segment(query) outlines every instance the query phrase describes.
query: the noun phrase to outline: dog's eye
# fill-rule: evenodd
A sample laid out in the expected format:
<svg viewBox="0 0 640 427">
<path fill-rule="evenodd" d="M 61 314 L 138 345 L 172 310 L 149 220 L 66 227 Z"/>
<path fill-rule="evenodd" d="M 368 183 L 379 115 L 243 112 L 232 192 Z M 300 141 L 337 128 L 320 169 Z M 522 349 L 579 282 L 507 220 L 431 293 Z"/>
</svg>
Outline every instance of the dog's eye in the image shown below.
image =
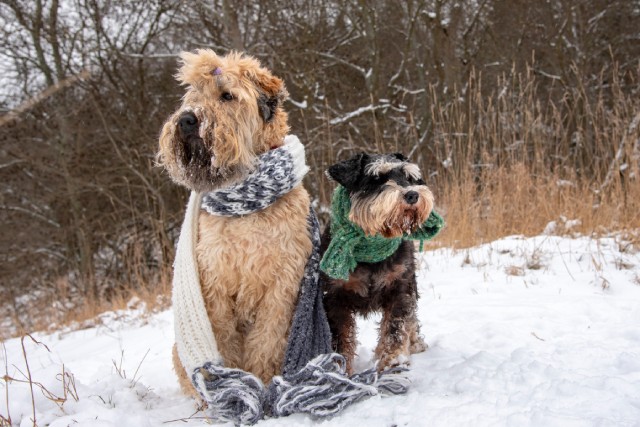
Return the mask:
<svg viewBox="0 0 640 427">
<path fill-rule="evenodd" d="M 229 92 L 223 92 L 220 97 L 221 101 L 226 102 L 231 101 L 234 99 L 233 95 Z"/>
</svg>

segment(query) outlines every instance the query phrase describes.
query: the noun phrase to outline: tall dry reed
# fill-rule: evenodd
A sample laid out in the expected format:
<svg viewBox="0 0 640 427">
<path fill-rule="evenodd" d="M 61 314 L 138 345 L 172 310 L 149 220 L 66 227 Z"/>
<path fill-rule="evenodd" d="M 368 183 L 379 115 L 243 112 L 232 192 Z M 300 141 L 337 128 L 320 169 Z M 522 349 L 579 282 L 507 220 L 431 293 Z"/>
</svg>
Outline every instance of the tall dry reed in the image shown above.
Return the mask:
<svg viewBox="0 0 640 427">
<path fill-rule="evenodd" d="M 640 228 L 640 177 L 638 168 L 640 157 L 640 99 L 624 89 L 632 84 L 624 84 L 615 73 L 611 76 L 601 76 L 599 88 L 587 88 L 582 83 L 585 79 L 575 69 L 572 83 L 540 91 L 538 82 L 546 76 L 537 76 L 530 67 L 524 74 L 513 73 L 500 79 L 489 93 L 483 90 L 481 74 L 472 74 L 463 96 L 454 96 L 452 101 L 443 101 L 434 87 L 430 90 L 433 136 L 429 145 L 417 153 L 425 170 L 431 173 L 429 183 L 437 194 L 439 208 L 445 211 L 448 227 L 439 240 L 443 245 L 468 246 L 513 234 L 535 235 L 541 233 L 550 221 L 558 221 L 556 232 L 570 231 L 588 234 Z M 563 218 L 573 220 L 570 227 L 563 228 Z"/>
</svg>

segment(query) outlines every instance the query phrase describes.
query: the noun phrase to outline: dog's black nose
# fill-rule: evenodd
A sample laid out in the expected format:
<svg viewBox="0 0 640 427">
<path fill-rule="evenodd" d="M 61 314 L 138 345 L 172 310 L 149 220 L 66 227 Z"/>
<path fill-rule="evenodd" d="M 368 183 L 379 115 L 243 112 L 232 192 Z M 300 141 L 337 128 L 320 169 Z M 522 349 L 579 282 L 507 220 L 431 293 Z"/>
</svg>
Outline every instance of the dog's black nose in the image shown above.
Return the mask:
<svg viewBox="0 0 640 427">
<path fill-rule="evenodd" d="M 416 203 L 418 201 L 419 197 L 419 193 L 415 191 L 408 191 L 404 196 L 405 201 L 409 204 L 412 205 Z"/>
<path fill-rule="evenodd" d="M 191 112 L 184 112 L 180 117 L 178 121 L 178 125 L 183 136 L 191 135 L 198 132 L 198 121 L 196 116 Z"/>
</svg>

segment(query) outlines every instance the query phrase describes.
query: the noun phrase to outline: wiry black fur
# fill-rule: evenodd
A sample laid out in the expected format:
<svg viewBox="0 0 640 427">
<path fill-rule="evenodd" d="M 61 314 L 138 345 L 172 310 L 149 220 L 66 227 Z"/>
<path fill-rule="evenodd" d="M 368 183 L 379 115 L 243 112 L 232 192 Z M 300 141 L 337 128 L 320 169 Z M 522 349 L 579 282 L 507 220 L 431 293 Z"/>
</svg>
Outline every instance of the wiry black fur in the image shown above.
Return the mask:
<svg viewBox="0 0 640 427">
<path fill-rule="evenodd" d="M 418 294 L 416 275 L 415 250 L 412 242 L 403 240 L 399 247 L 391 256 L 377 263 L 359 263 L 347 280 L 334 279 L 320 271 L 320 281 L 324 291 L 324 304 L 331 330 L 333 349 L 346 357 L 348 370 L 352 372 L 352 364 L 356 348 L 356 334 L 355 315 L 366 315 L 375 312 L 383 312 L 379 343 L 376 352 L 378 358 L 384 358 L 384 352 L 392 348 L 408 345 L 412 352 L 422 351 L 426 347 L 419 336 L 419 327 L 416 314 Z M 366 198 L 372 200 L 376 195 L 384 190 L 384 184 L 391 179 L 404 187 L 412 185 L 425 185 L 423 180 L 408 179 L 400 170 L 393 170 L 380 176 L 370 176 L 365 173 L 366 166 L 381 156 L 362 153 L 348 160 L 331 166 L 327 172 L 330 177 L 345 187 L 351 196 Z M 321 238 L 321 257 L 325 253 L 331 241 L 331 227 L 329 223 Z M 390 155 L 401 161 L 407 161 L 406 157 L 398 153 Z M 409 328 L 415 328 L 415 333 L 407 335 L 401 332 Z M 378 365 L 378 369 L 387 367 Z M 402 340 L 410 340 L 408 344 Z"/>
<path fill-rule="evenodd" d="M 378 194 L 384 190 L 384 184 L 390 180 L 394 181 L 399 185 L 405 187 L 411 185 L 426 185 L 423 179 L 414 180 L 409 178 L 399 169 L 393 169 L 387 173 L 376 176 L 367 175 L 364 170 L 368 165 L 380 158 L 394 158 L 400 161 L 407 161 L 406 157 L 400 153 L 396 153 L 389 155 L 370 155 L 366 153 L 360 153 L 350 159 L 335 164 L 329 167 L 327 174 L 330 178 L 337 182 L 348 190 L 350 194 L 357 193 L 362 197 Z"/>
</svg>

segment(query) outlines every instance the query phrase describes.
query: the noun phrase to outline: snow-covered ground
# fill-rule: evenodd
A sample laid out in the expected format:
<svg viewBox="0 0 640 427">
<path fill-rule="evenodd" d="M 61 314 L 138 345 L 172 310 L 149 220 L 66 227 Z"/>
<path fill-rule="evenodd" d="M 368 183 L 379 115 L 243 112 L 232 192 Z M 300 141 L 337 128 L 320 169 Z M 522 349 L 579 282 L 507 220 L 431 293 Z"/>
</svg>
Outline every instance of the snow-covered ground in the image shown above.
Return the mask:
<svg viewBox="0 0 640 427">
<path fill-rule="evenodd" d="M 353 405 L 331 419 L 319 420 L 303 415 L 261 421 L 261 426 L 393 426 L 640 426 L 640 254 L 620 236 L 600 239 L 541 236 L 533 238 L 512 237 L 467 250 L 440 249 L 424 253 L 419 259 L 420 316 L 429 351 L 412 356 L 412 388 L 406 396 L 373 397 Z M 72 332 L 33 336 L 48 347 L 37 345 L 27 338 L 24 342 L 32 380 L 58 396 L 63 396 L 62 371 L 73 374 L 74 383 L 64 402 L 46 397 L 35 383 L 33 393 L 38 426 L 168 426 L 208 424 L 189 398 L 181 395 L 171 365 L 172 319 L 170 310 L 142 319 L 129 312 L 113 313 L 104 326 Z M 33 408 L 29 384 L 14 381 L 7 385 L 0 382 L 0 414 L 18 426 L 32 426 Z M 19 338 L 4 342 L 7 351 L 0 355 L 0 374 L 23 380 L 28 375 Z M 360 322 L 359 368 L 368 367 L 376 339 L 376 318 Z"/>
</svg>

